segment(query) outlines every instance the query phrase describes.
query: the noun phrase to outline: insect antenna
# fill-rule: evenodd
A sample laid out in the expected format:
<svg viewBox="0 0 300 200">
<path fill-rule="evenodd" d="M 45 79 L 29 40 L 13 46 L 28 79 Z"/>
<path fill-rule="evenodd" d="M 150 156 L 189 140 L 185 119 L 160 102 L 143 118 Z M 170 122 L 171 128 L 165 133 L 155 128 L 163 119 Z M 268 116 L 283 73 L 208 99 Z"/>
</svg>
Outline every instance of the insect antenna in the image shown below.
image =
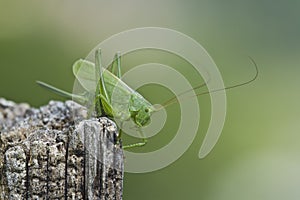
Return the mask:
<svg viewBox="0 0 300 200">
<path fill-rule="evenodd" d="M 178 95 L 173 97 L 162 104 L 158 107 L 157 106 L 156 110 L 161 110 L 159 109 L 165 108 L 175 103 L 179 103 L 179 99 L 195 97 L 196 96 L 201 96 L 207 94 L 214 93 L 219 91 L 232 89 L 235 88 L 249 84 L 257 79 L 259 72 L 258 67 L 256 63 L 253 58 L 249 57 L 254 66 L 256 71 L 254 77 L 249 80 L 245 82 L 230 86 L 223 88 L 216 89 L 211 91 L 202 92 L 192 96 L 183 96 L 183 95 L 192 91 L 200 88 L 206 86 L 209 80 L 207 82 L 200 85 L 191 89 L 181 93 Z M 180 97 L 182 98 L 177 98 Z"/>
<path fill-rule="evenodd" d="M 172 104 L 176 102 L 178 102 L 178 97 L 184 96 L 183 95 L 188 93 L 197 89 L 199 89 L 205 86 L 206 86 L 209 81 L 208 79 L 208 81 L 201 84 L 191 89 L 185 91 L 179 94 L 178 95 L 171 98 L 162 104 L 163 107 L 165 107 Z"/>
</svg>

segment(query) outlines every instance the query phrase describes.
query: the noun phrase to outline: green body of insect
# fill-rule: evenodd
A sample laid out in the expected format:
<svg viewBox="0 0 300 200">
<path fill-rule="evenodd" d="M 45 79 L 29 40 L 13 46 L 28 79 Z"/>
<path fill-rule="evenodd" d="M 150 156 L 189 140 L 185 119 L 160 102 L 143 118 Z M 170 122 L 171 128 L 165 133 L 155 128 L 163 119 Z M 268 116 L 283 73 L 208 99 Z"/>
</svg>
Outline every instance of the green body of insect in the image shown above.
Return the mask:
<svg viewBox="0 0 300 200">
<path fill-rule="evenodd" d="M 100 49 L 96 51 L 95 58 L 95 64 L 86 60 L 81 59 L 75 62 L 73 66 L 73 72 L 76 78 L 86 91 L 83 95 L 72 94 L 64 91 L 42 82 L 37 81 L 38 84 L 52 91 L 61 95 L 72 99 L 84 105 L 92 106 L 95 109 L 97 117 L 103 116 L 107 116 L 113 119 L 122 121 L 119 133 L 120 138 L 122 131 L 122 122 L 129 120 L 133 121 L 137 127 L 143 139 L 142 142 L 125 146 L 122 148 L 136 147 L 145 145 L 147 141 L 141 131 L 141 127 L 145 126 L 150 123 L 150 118 L 152 113 L 157 111 L 162 108 L 177 102 L 178 100 L 178 96 L 170 99 L 171 100 L 165 102 L 162 107 L 155 107 L 150 103 L 141 95 L 137 92 L 129 87 L 126 83 L 121 80 L 121 67 L 120 54 L 117 53 L 112 64 L 112 70 L 117 72 L 114 74 L 101 67 L 101 54 Z M 258 75 L 258 69 L 254 60 L 250 58 L 254 65 L 256 70 L 255 76 L 249 81 L 208 92 L 203 92 L 196 95 L 198 96 L 226 89 L 231 89 L 248 84 L 256 79 Z M 207 84 L 205 83 L 192 89 L 198 89 Z M 178 95 L 181 96 L 191 91 L 189 90 Z M 115 70 L 117 66 L 117 71 Z"/>
<path fill-rule="evenodd" d="M 132 89 L 120 79 L 121 74 L 120 65 L 120 55 L 116 53 L 116 58 L 113 63 L 113 69 L 116 65 L 118 69 L 116 75 L 115 75 L 107 70 L 101 69 L 101 57 L 100 50 L 96 50 L 95 64 L 91 62 L 81 59 L 75 62 L 73 66 L 73 72 L 77 79 L 87 91 L 87 93 L 80 95 L 72 94 L 64 91 L 42 82 L 37 81 L 38 84 L 61 95 L 72 99 L 80 103 L 85 104 L 89 101 L 89 96 L 94 96 L 94 104 L 97 116 L 107 116 L 113 119 L 117 119 L 122 121 L 131 120 L 135 123 L 138 128 L 145 126 L 150 123 L 151 114 L 157 110 L 140 94 Z M 142 142 L 122 147 L 124 148 L 142 146 L 146 144 L 146 139 L 144 138 Z M 121 129 L 119 134 L 121 136 Z"/>
</svg>

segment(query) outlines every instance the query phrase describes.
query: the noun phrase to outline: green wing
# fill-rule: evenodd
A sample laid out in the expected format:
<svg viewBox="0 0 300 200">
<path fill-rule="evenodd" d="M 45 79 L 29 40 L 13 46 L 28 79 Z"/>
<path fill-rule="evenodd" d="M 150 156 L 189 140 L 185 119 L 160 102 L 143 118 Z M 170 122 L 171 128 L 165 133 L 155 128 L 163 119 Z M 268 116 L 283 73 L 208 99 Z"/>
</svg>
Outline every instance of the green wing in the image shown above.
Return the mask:
<svg viewBox="0 0 300 200">
<path fill-rule="evenodd" d="M 143 104 L 152 105 L 148 101 L 144 99 L 141 95 L 129 87 L 129 86 L 116 76 L 107 70 L 104 70 L 103 73 L 104 81 L 106 88 L 108 94 L 109 102 L 112 106 L 114 111 L 117 115 L 127 116 L 128 118 L 129 112 L 129 107 L 131 106 L 131 102 L 132 98 L 138 99 L 139 103 Z M 96 90 L 96 84 L 99 82 L 95 80 L 95 64 L 86 60 L 80 59 L 74 63 L 73 68 L 73 72 L 76 78 L 79 82 L 84 88 L 86 90 L 90 93 L 94 94 Z M 97 96 L 98 94 L 94 95 Z"/>
<path fill-rule="evenodd" d="M 95 64 L 86 60 L 81 59 L 77 61 L 76 61 L 73 66 L 73 74 L 74 74 L 76 78 L 86 91 L 93 93 L 96 91 L 96 84 L 97 84 L 99 80 L 95 80 Z M 111 97 L 113 92 L 119 93 L 120 96 L 126 95 L 124 96 L 130 95 L 136 91 L 133 90 L 125 83 L 123 81 L 107 70 L 104 70 L 103 74 L 105 83 L 107 88 L 109 97 Z"/>
<path fill-rule="evenodd" d="M 73 64 L 73 73 L 78 81 L 83 86 L 86 91 L 94 93 L 96 90 L 95 70 L 95 68 L 94 63 L 84 60 L 80 59 Z"/>
</svg>

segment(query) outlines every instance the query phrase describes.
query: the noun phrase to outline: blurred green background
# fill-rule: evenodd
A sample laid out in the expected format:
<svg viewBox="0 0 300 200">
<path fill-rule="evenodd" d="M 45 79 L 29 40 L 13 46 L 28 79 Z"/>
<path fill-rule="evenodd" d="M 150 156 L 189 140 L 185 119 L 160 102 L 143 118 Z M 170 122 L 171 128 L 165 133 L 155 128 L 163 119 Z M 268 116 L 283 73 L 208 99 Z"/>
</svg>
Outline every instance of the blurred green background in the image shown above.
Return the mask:
<svg viewBox="0 0 300 200">
<path fill-rule="evenodd" d="M 253 69 L 249 63 L 248 55 L 254 58 L 260 69 L 259 78 L 252 84 L 227 92 L 228 107 L 226 123 L 220 139 L 213 151 L 204 160 L 199 160 L 197 155 L 205 133 L 210 115 L 208 97 L 199 97 L 202 118 L 198 135 L 192 145 L 182 157 L 170 166 L 161 170 L 144 174 L 125 174 L 124 189 L 124 200 L 142 199 L 147 200 L 159 199 L 252 200 L 280 200 L 284 199 L 295 200 L 300 198 L 300 95 L 299 91 L 300 79 L 300 1 L 294 0 L 281 1 L 277 0 L 201 1 L 197 0 L 181 1 L 174 0 L 156 1 L 144 1 L 140 0 L 130 1 L 88 1 L 74 0 L 60 1 L 56 0 L 46 1 L 8 1 L 0 0 L 0 96 L 18 102 L 28 102 L 34 106 L 44 105 L 51 99 L 63 99 L 40 88 L 35 84 L 35 80 L 42 80 L 72 92 L 74 78 L 71 69 L 72 63 L 79 58 L 83 58 L 100 42 L 112 35 L 128 29 L 149 26 L 156 26 L 174 29 L 190 36 L 204 46 L 218 66 L 226 85 L 230 85 L 249 79 L 253 74 Z M 164 132 L 154 137 L 145 151 L 164 144 L 172 138 L 172 126 Z M 144 93 L 153 93 L 155 88 L 144 87 Z M 191 70 L 191 81 L 195 87 L 197 83 Z M 169 107 L 169 112 L 178 112 L 178 107 Z"/>
</svg>

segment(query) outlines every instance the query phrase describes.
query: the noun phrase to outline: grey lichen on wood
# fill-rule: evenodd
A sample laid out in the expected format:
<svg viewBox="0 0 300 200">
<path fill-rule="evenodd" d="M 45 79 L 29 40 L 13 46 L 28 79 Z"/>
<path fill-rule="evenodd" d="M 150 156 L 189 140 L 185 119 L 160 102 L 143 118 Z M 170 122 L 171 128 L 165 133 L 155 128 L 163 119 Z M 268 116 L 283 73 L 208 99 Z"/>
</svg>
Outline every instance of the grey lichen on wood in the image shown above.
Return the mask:
<svg viewBox="0 0 300 200">
<path fill-rule="evenodd" d="M 117 129 L 115 124 L 110 120 L 106 118 L 94 119 L 85 120 L 87 113 L 85 108 L 71 101 L 62 102 L 52 101 L 49 104 L 38 109 L 32 108 L 27 104 L 17 104 L 0 98 L 0 199 L 122 199 L 123 175 L 123 151 L 117 139 Z"/>
</svg>

